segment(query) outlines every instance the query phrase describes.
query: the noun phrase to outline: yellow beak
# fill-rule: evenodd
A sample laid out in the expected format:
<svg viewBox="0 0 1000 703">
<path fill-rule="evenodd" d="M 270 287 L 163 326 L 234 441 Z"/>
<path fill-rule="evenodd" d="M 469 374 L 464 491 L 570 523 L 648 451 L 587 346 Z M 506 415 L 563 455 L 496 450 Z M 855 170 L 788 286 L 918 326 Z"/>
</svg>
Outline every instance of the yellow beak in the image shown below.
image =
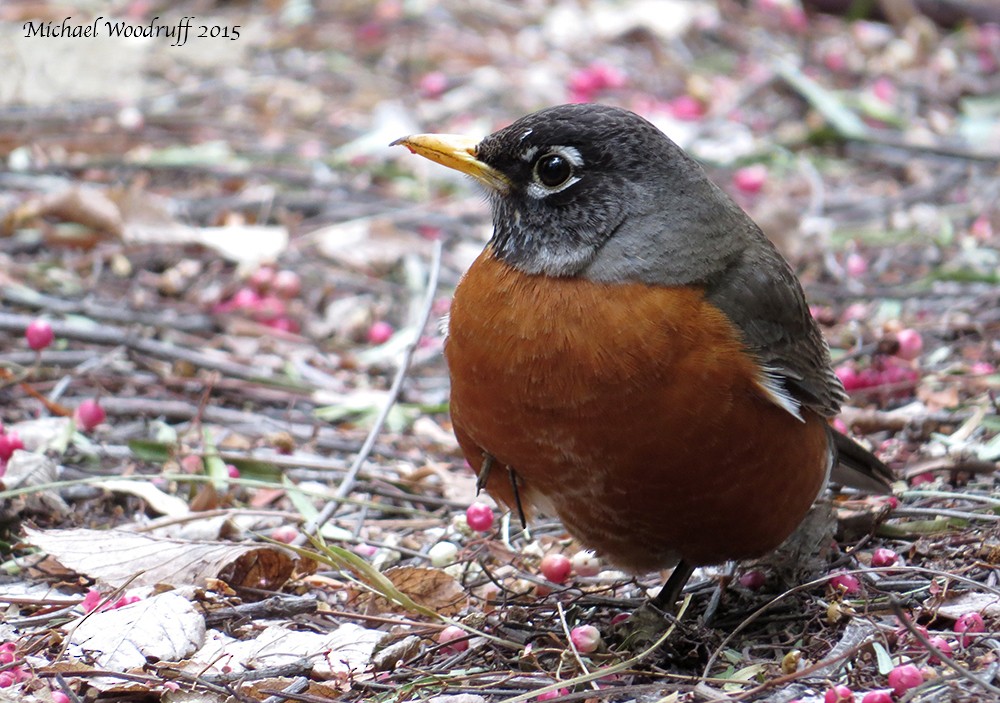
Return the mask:
<svg viewBox="0 0 1000 703">
<path fill-rule="evenodd" d="M 420 134 L 400 138 L 389 145 L 403 145 L 412 152 L 433 161 L 471 176 L 489 188 L 500 191 L 506 191 L 510 185 L 509 179 L 500 172 L 477 158 L 478 141 L 462 135 L 436 134 Z"/>
</svg>

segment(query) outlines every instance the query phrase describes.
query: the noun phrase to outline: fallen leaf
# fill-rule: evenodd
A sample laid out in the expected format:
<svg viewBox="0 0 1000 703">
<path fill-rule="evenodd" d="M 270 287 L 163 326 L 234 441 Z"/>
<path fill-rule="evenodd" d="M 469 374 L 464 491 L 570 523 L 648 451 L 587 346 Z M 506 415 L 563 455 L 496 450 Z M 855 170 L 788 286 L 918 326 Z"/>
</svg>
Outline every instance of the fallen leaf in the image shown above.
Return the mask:
<svg viewBox="0 0 1000 703">
<path fill-rule="evenodd" d="M 462 608 L 467 597 L 463 588 L 453 577 L 437 568 L 401 566 L 387 569 L 384 574 L 398 590 L 420 605 L 435 611 L 444 616 L 456 615 Z M 367 601 L 369 611 L 374 613 L 395 612 L 406 612 L 406 610 L 378 596 L 367 595 L 360 600 Z"/>
<path fill-rule="evenodd" d="M 186 658 L 203 645 L 205 634 L 204 620 L 198 609 L 186 598 L 174 592 L 167 592 L 115 609 L 91 614 L 83 619 L 71 630 L 69 641 L 91 654 L 102 667 L 116 671 L 125 671 L 142 668 L 150 658 L 156 661 L 178 661 Z"/>
<path fill-rule="evenodd" d="M 235 588 L 242 587 L 277 589 L 289 578 L 293 568 L 293 558 L 287 551 L 271 545 L 187 541 L 162 538 L 119 530 L 95 530 L 77 529 L 40 531 L 27 528 L 25 541 L 39 547 L 66 567 L 115 587 L 129 582 L 132 586 L 163 584 L 179 585 L 184 584 L 202 585 L 207 579 L 218 578 Z"/>
</svg>

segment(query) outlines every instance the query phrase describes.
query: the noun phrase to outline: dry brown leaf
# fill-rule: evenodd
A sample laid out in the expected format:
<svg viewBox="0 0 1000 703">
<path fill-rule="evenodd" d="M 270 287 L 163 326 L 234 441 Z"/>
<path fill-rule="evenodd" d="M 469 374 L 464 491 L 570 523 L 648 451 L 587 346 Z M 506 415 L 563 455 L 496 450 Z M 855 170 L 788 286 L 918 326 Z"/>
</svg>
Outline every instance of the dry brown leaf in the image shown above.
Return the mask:
<svg viewBox="0 0 1000 703">
<path fill-rule="evenodd" d="M 15 226 L 26 220 L 41 217 L 52 218 L 60 222 L 72 222 L 84 225 L 107 235 L 121 236 L 123 224 L 121 213 L 116 203 L 102 191 L 93 187 L 75 186 L 58 192 L 42 196 L 34 200 L 28 201 L 18 208 L 9 224 Z"/>
<path fill-rule="evenodd" d="M 40 531 L 27 528 L 25 541 L 39 547 L 66 567 L 117 588 L 129 581 L 131 586 L 163 584 L 179 585 L 186 584 L 203 585 L 208 578 L 219 578 L 234 587 L 277 589 L 291 576 L 294 562 L 289 552 L 271 545 L 201 542 L 168 539 L 118 530 L 105 531 L 79 529 Z"/>
<path fill-rule="evenodd" d="M 461 610 L 467 597 L 465 591 L 453 577 L 437 568 L 404 566 L 387 569 L 384 574 L 395 586 L 400 591 L 419 604 L 436 611 L 442 615 L 453 616 Z M 369 600 L 368 609 L 373 613 L 396 612 L 405 612 L 405 609 L 390 603 L 380 597 L 371 596 L 362 600 Z"/>
</svg>

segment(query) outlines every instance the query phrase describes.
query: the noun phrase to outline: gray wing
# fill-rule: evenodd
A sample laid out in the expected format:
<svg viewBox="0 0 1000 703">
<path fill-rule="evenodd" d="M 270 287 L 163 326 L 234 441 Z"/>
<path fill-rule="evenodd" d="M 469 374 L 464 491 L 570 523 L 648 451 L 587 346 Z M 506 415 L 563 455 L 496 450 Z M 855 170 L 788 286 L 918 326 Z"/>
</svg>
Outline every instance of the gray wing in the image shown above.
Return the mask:
<svg viewBox="0 0 1000 703">
<path fill-rule="evenodd" d="M 787 263 L 756 225 L 749 221 L 746 236 L 750 243 L 722 274 L 707 282 L 707 298 L 727 315 L 740 330 L 747 346 L 753 352 L 772 380 L 777 382 L 789 396 L 803 406 L 825 417 L 835 417 L 846 397 L 842 384 L 833 372 L 828 347 L 809 311 L 804 294 L 796 277 Z"/>
</svg>

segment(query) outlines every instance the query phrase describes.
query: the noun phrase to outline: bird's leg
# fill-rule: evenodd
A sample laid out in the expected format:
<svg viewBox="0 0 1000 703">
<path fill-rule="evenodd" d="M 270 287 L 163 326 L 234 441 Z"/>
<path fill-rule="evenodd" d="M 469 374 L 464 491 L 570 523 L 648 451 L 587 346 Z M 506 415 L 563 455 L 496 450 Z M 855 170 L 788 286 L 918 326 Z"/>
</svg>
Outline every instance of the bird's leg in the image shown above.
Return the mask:
<svg viewBox="0 0 1000 703">
<path fill-rule="evenodd" d="M 478 474 L 476 483 L 477 497 L 486 486 L 491 469 L 495 460 L 493 456 L 487 452 L 483 452 L 483 460 Z"/>
<path fill-rule="evenodd" d="M 514 497 L 516 507 L 522 528 L 526 530 L 527 528 L 527 524 L 518 487 L 517 476 L 512 466 L 508 466 L 508 473 Z"/>
<path fill-rule="evenodd" d="M 652 599 L 651 604 L 664 611 L 673 611 L 685 585 L 694 571 L 694 567 L 681 559 L 676 565 L 667 581 L 656 596 Z"/>
</svg>

